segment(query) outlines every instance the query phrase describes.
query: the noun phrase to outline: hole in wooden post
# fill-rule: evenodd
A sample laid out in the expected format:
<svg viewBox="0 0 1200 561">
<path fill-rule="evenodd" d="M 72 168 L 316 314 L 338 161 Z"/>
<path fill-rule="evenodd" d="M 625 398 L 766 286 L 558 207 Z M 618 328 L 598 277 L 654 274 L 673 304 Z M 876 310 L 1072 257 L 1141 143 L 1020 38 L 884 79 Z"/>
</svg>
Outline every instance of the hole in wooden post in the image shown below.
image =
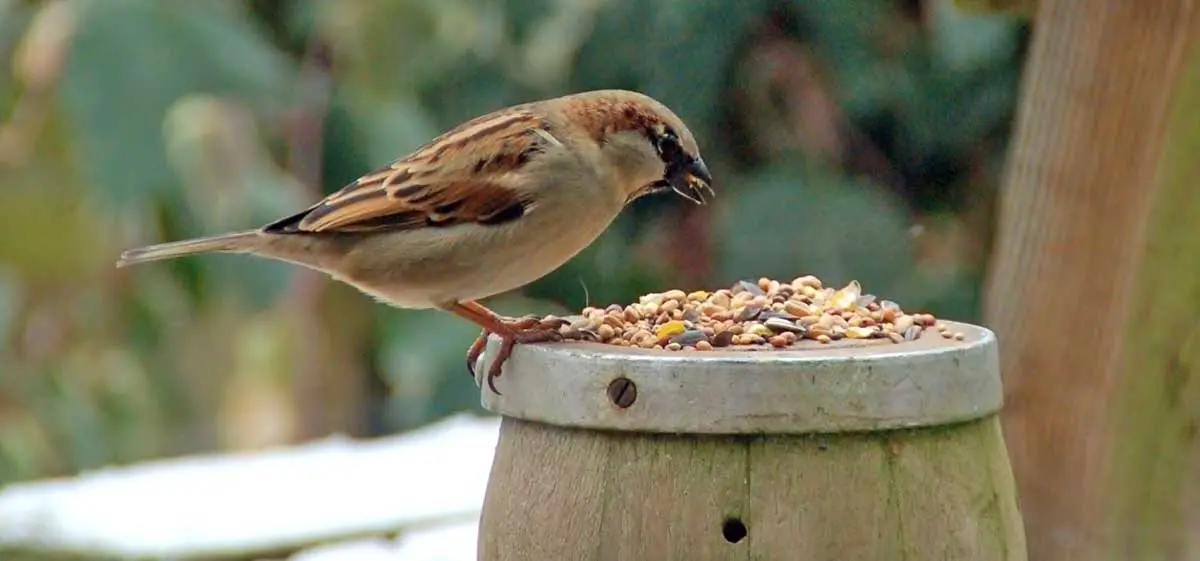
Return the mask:
<svg viewBox="0 0 1200 561">
<path fill-rule="evenodd" d="M 722 534 L 726 541 L 733 543 L 738 543 L 747 536 L 747 529 L 744 523 L 739 518 L 730 518 L 725 520 L 722 526 Z"/>
<path fill-rule="evenodd" d="M 620 377 L 615 379 L 608 385 L 607 392 L 610 401 L 618 407 L 623 409 L 631 406 L 636 401 L 637 395 L 637 388 L 634 382 L 624 377 Z"/>
</svg>

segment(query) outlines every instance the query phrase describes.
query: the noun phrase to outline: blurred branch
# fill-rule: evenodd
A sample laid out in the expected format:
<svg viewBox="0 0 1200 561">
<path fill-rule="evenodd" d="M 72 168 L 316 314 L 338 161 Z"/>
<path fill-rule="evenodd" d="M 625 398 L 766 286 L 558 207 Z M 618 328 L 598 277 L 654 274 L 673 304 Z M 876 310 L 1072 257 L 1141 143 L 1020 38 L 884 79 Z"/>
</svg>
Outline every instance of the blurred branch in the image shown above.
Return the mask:
<svg viewBox="0 0 1200 561">
<path fill-rule="evenodd" d="M 315 200 L 322 194 L 321 183 L 322 145 L 325 115 L 328 110 L 332 86 L 330 74 L 332 63 L 329 46 L 315 32 L 309 39 L 298 77 L 298 105 L 291 111 L 287 134 L 287 169 L 299 182 L 308 198 Z M 292 380 L 301 427 L 300 439 L 318 437 L 328 429 L 323 413 L 325 397 L 322 378 L 326 375 L 324 347 L 321 343 L 322 329 L 315 322 L 320 320 L 321 299 L 326 292 L 327 278 L 320 273 L 303 268 L 296 270 L 288 305 L 297 316 L 294 325 L 298 336 L 295 351 L 300 355 L 296 361 Z"/>
<path fill-rule="evenodd" d="M 792 152 L 800 152 L 816 164 L 867 176 L 876 184 L 901 192 L 904 186 L 904 178 L 895 169 L 887 154 L 854 124 L 838 104 L 834 85 L 823 65 L 811 48 L 788 31 L 787 15 L 779 11 L 766 21 L 753 38 L 742 70 L 751 76 L 751 85 L 740 90 L 743 118 L 749 128 L 746 135 L 749 139 L 761 139 L 753 145 L 753 157 L 770 159 Z"/>
<path fill-rule="evenodd" d="M 31 22 L 14 54 L 12 71 L 16 80 L 25 87 L 19 94 L 8 121 L 0 125 L 0 166 L 19 166 L 28 159 L 48 119 L 53 91 L 61 77 L 70 43 L 76 24 L 77 6 L 66 0 L 53 0 L 42 5 Z"/>
<path fill-rule="evenodd" d="M 372 302 L 342 287 L 332 287 L 325 275 L 306 269 L 296 270 L 296 278 L 287 304 L 296 316 L 294 324 L 298 342 L 296 368 L 293 375 L 293 388 L 301 425 L 301 438 L 312 438 L 335 432 L 359 433 L 365 424 L 363 397 L 366 376 L 363 365 L 370 314 L 366 309 Z M 299 75 L 299 103 L 291 113 L 287 137 L 287 169 L 303 186 L 307 196 L 316 201 L 323 193 L 322 185 L 325 127 L 334 85 L 332 47 L 318 32 L 309 38 Z M 337 316 L 337 333 L 331 333 L 325 320 Z"/>
<path fill-rule="evenodd" d="M 332 74 L 332 52 L 330 46 L 318 36 L 314 36 L 309 42 L 307 50 L 303 58 L 298 79 L 298 101 L 290 116 L 288 124 L 287 159 L 287 170 L 311 192 L 306 194 L 316 197 L 320 195 L 323 132 L 325 116 L 328 110 L 333 87 Z"/>
<path fill-rule="evenodd" d="M 672 225 L 664 253 L 673 271 L 672 280 L 678 286 L 696 287 L 702 285 L 709 280 L 713 271 L 712 254 L 712 205 L 700 206 L 689 205 L 675 210 L 679 215 L 678 220 L 669 221 Z"/>
</svg>

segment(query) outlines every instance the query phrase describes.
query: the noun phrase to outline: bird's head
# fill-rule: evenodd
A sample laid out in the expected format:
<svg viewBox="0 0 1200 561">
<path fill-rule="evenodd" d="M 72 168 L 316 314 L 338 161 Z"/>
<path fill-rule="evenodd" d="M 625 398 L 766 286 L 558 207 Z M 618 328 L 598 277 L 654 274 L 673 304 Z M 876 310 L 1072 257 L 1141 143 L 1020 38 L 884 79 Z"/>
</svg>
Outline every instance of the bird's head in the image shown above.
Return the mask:
<svg viewBox="0 0 1200 561">
<path fill-rule="evenodd" d="M 698 145 L 691 131 L 677 115 L 662 103 L 644 94 L 622 90 L 600 90 L 576 95 L 578 106 L 587 114 L 580 116 L 599 144 L 603 155 L 620 173 L 626 203 L 649 194 L 671 191 L 697 204 L 706 204 L 708 199 L 714 196 L 711 174 L 700 154 Z"/>
</svg>

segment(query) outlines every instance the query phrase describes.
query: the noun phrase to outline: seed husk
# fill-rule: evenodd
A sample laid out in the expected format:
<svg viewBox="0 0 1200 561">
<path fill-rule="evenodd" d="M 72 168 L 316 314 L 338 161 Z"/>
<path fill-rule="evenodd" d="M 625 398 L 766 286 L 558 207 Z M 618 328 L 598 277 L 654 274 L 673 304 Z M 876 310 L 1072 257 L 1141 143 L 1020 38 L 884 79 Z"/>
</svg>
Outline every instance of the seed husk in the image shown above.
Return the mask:
<svg viewBox="0 0 1200 561">
<path fill-rule="evenodd" d="M 762 311 L 762 307 L 753 304 L 749 304 L 735 311 L 734 316 L 735 321 L 746 322 L 756 319 Z"/>
<path fill-rule="evenodd" d="M 708 338 L 703 331 L 695 329 L 690 329 L 672 337 L 671 336 L 670 343 L 677 343 L 684 346 L 695 345 L 704 340 L 706 343 Z"/>
<path fill-rule="evenodd" d="M 748 281 L 739 281 L 730 291 L 735 295 L 743 293 L 748 293 L 752 295 L 762 295 L 766 292 L 756 283 Z"/>
<path fill-rule="evenodd" d="M 789 321 L 782 318 L 770 318 L 764 321 L 763 325 L 772 331 L 780 333 L 787 332 L 802 334 L 806 331 L 804 327 L 798 325 L 793 321 Z"/>
</svg>

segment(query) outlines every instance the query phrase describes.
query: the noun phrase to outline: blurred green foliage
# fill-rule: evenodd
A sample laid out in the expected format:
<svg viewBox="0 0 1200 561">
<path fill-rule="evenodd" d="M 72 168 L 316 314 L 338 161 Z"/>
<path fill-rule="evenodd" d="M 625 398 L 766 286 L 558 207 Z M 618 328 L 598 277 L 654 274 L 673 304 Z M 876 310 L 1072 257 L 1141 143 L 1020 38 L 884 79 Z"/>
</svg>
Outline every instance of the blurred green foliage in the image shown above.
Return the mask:
<svg viewBox="0 0 1200 561">
<path fill-rule="evenodd" d="M 0 175 L 0 482 L 204 449 L 263 447 L 338 432 L 369 434 L 405 429 L 478 404 L 477 392 L 464 370 L 464 351 L 478 331 L 446 313 L 390 310 L 347 288 L 293 267 L 236 256 L 216 256 L 116 270 L 112 262 L 123 247 L 258 225 L 296 210 L 466 118 L 513 103 L 593 88 L 634 88 L 663 100 L 691 124 L 718 179 L 719 200 L 708 210 L 667 198 L 639 202 L 592 247 L 555 274 L 492 303 L 503 313 L 562 312 L 585 305 L 627 301 L 646 291 L 724 285 L 740 278 L 816 274 L 834 284 L 859 279 L 867 290 L 956 319 L 975 320 L 979 286 L 990 237 L 990 207 L 1014 105 L 1026 30 L 1016 19 L 958 14 L 950 0 L 877 2 L 847 0 L 638 2 L 634 0 L 82 0 L 28 1 L 0 0 L 0 47 L 11 64 L 0 76 Z"/>
</svg>

